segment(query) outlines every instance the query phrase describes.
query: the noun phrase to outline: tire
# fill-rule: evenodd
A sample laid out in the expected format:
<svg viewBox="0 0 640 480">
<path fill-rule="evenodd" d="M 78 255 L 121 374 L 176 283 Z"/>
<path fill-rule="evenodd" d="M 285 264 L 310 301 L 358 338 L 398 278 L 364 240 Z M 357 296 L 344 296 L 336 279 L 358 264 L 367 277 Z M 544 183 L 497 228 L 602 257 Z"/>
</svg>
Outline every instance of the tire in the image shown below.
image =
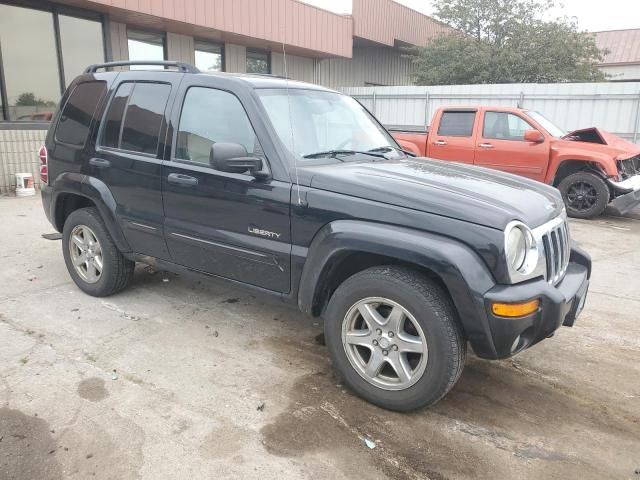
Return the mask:
<svg viewBox="0 0 640 480">
<path fill-rule="evenodd" d="M 610 200 L 610 192 L 608 187 L 604 180 L 598 175 L 585 171 L 581 171 L 572 174 L 563 179 L 558 186 L 563 198 L 566 207 L 567 213 L 570 217 L 586 219 L 592 218 L 602 214 Z"/>
<path fill-rule="evenodd" d="M 96 208 L 75 209 L 67 218 L 64 225 L 62 243 L 64 259 L 71 278 L 80 289 L 91 296 L 104 297 L 117 293 L 127 287 L 132 279 L 135 263 L 123 257 L 110 236 Z M 93 246 L 89 248 L 91 256 L 90 263 L 82 262 L 80 257 L 87 259 L 87 253 L 82 250 L 94 237 L 97 242 L 91 242 Z M 73 233 L 75 239 L 85 239 L 85 242 L 77 242 L 71 239 Z M 74 260 L 78 260 L 81 264 L 77 269 L 74 265 Z M 103 266 L 98 274 L 97 266 L 99 262 Z M 83 243 L 84 247 L 80 248 L 79 243 Z"/>
<path fill-rule="evenodd" d="M 392 266 L 371 267 L 350 277 L 339 286 L 330 299 L 324 315 L 325 340 L 335 369 L 353 391 L 366 400 L 385 409 L 400 411 L 407 411 L 434 405 L 455 385 L 463 369 L 466 352 L 466 342 L 449 296 L 440 285 L 408 268 Z M 361 309 L 375 308 L 378 315 L 384 316 L 386 311 L 394 311 L 398 306 L 405 310 L 404 331 L 397 330 L 394 338 L 382 340 L 386 333 L 381 336 L 370 328 L 360 313 Z M 389 342 L 403 343 L 402 338 L 417 338 L 421 333 L 428 350 L 426 356 L 413 353 L 403 353 L 405 360 L 412 362 L 413 376 L 410 382 L 404 382 L 388 362 L 398 362 L 398 357 L 391 356 L 400 353 L 389 348 Z M 369 357 L 366 366 L 359 363 L 368 351 L 383 347 L 387 359 L 378 376 L 372 379 L 364 373 L 374 359 L 374 353 Z M 367 346 L 354 346 L 349 343 L 357 336 L 357 342 L 363 341 Z M 377 346 L 369 346 L 369 338 L 378 341 Z M 391 302 L 390 308 L 384 302 L 376 304 L 381 299 Z M 368 336 L 358 337 L 362 331 L 370 332 Z M 371 382 L 386 383 L 385 386 Z M 394 375 L 399 378 L 395 384 Z"/>
</svg>

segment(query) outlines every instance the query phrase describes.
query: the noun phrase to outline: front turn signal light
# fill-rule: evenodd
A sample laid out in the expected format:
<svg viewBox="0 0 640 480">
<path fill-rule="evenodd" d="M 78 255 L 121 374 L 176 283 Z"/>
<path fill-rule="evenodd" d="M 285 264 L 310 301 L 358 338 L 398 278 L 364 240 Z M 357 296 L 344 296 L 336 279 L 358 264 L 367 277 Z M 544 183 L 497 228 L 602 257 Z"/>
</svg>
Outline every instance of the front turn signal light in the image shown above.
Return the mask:
<svg viewBox="0 0 640 480">
<path fill-rule="evenodd" d="M 523 303 L 492 303 L 492 313 L 497 316 L 513 318 L 526 316 L 537 311 L 541 302 L 537 299 Z"/>
</svg>

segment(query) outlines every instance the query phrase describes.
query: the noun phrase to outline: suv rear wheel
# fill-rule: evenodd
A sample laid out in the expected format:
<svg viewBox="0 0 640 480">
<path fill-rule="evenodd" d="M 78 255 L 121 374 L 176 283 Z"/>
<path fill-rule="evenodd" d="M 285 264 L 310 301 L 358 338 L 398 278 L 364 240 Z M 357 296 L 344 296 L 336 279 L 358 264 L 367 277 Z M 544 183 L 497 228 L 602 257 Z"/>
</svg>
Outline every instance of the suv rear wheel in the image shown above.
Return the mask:
<svg viewBox="0 0 640 480">
<path fill-rule="evenodd" d="M 608 187 L 604 180 L 599 176 L 589 172 L 581 171 L 572 174 L 563 179 L 558 186 L 563 198 L 569 216 L 576 218 L 592 218 L 602 214 L 609 202 L 610 196 L 610 192 Z"/>
<path fill-rule="evenodd" d="M 385 266 L 370 268 L 354 275 L 341 284 L 331 297 L 325 313 L 325 338 L 335 367 L 348 386 L 367 401 L 388 409 L 405 411 L 435 404 L 453 387 L 462 372 L 466 351 L 466 344 L 449 296 L 439 285 L 418 273 L 404 267 Z"/>
<path fill-rule="evenodd" d="M 129 283 L 132 277 L 135 263 L 123 257 L 108 233 L 96 208 L 82 208 L 71 213 L 65 222 L 63 230 L 63 254 L 67 268 L 76 285 L 87 294 L 98 297 L 109 296 L 125 288 Z"/>
</svg>

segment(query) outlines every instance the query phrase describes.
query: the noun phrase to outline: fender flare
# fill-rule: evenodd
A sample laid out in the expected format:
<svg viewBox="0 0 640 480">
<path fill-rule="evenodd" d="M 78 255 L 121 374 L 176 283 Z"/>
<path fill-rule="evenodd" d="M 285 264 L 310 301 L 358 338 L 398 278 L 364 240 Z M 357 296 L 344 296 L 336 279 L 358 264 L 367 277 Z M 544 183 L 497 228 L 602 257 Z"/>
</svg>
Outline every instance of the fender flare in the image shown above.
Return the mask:
<svg viewBox="0 0 640 480">
<path fill-rule="evenodd" d="M 316 234 L 309 248 L 301 277 L 298 298 L 299 308 L 306 313 L 311 313 L 321 292 L 322 283 L 328 267 L 345 253 L 360 252 L 386 256 L 430 270 L 440 278 L 451 295 L 467 338 L 477 353 L 482 352 L 490 356 L 496 354 L 482 296 L 497 283 L 482 259 L 467 246 L 456 240 L 441 235 L 388 225 L 354 220 L 337 220 L 326 225 Z"/>
<path fill-rule="evenodd" d="M 71 194 L 84 197 L 92 201 L 98 210 L 103 221 L 111 237 L 114 241 L 121 252 L 127 252 L 131 251 L 130 247 L 116 219 L 117 204 L 111 192 L 105 183 L 97 178 L 78 173 L 67 172 L 59 175 L 52 184 L 53 195 L 52 196 L 50 217 L 56 221 L 56 213 L 58 206 L 58 202 L 64 194 Z M 57 230 L 62 231 L 63 225 L 55 224 Z"/>
</svg>

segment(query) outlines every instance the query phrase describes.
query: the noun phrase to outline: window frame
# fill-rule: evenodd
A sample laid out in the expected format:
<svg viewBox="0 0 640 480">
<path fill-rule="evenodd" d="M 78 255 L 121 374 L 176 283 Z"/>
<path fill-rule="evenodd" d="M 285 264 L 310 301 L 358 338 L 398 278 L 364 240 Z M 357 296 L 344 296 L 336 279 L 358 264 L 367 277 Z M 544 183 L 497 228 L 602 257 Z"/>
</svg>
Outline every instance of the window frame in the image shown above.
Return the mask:
<svg viewBox="0 0 640 480">
<path fill-rule="evenodd" d="M 80 150 L 84 149 L 91 136 L 91 132 L 96 119 L 96 113 L 98 113 L 101 105 L 109 93 L 109 86 L 107 81 L 103 80 L 89 80 L 87 81 L 79 82 L 75 84 L 60 109 L 60 113 L 55 124 L 54 131 L 54 137 L 53 139 L 55 143 L 64 145 L 68 147 Z M 82 145 L 62 141 L 58 137 L 58 133 L 62 114 L 76 91 L 80 86 L 85 85 L 90 83 L 104 83 L 104 92 L 101 97 L 97 100 L 95 108 L 92 114 L 91 120 L 87 128 L 87 134 Z"/>
<path fill-rule="evenodd" d="M 245 57 L 245 72 L 250 74 L 261 75 L 272 75 L 272 58 L 271 51 L 265 50 L 260 49 L 246 48 Z M 266 55 L 267 59 L 267 67 L 268 71 L 265 73 L 260 73 L 246 72 L 247 68 L 246 69 L 248 59 L 250 53 L 262 55 Z"/>
<path fill-rule="evenodd" d="M 217 174 L 229 175 L 235 178 L 242 178 L 247 177 L 246 173 L 237 174 L 239 173 L 224 172 L 215 169 L 208 163 L 204 163 L 176 157 L 177 141 L 180 130 L 180 124 L 182 119 L 185 102 L 188 94 L 190 90 L 196 88 L 212 90 L 228 93 L 236 98 L 245 114 L 248 122 L 252 129 L 258 143 L 260 143 L 263 154 L 262 159 L 265 163 L 265 167 L 271 171 L 267 156 L 263 149 L 255 127 L 247 110 L 241 99 L 232 91 L 228 89 L 211 86 L 193 84 L 188 86 L 176 101 L 180 102 L 176 127 L 173 129 L 171 150 L 168 161 L 172 163 L 200 167 Z"/>
<path fill-rule="evenodd" d="M 436 133 L 437 136 L 458 138 L 474 138 L 474 131 L 478 110 L 476 109 L 447 109 L 443 110 L 438 121 L 438 129 Z M 442 119 L 446 113 L 462 113 L 473 114 L 474 116 L 469 135 L 461 135 L 445 134 L 439 132 L 442 127 Z"/>
<path fill-rule="evenodd" d="M 47 12 L 51 13 L 52 17 L 56 55 L 56 60 L 58 68 L 58 79 L 61 98 L 67 88 L 65 82 L 64 65 L 59 24 L 59 14 L 99 22 L 102 30 L 103 54 L 105 61 L 109 58 L 108 29 L 105 15 L 100 13 L 73 6 L 51 3 L 43 3 L 33 0 L 0 0 L 0 4 Z M 1 100 L 0 111 L 3 119 L 0 119 L 0 129 L 14 124 L 21 125 L 35 124 L 40 125 L 49 125 L 51 121 L 17 120 L 10 119 L 8 113 L 8 101 L 4 71 L 4 64 L 2 56 L 2 45 L 0 42 L 0 96 Z"/>
<path fill-rule="evenodd" d="M 216 45 L 220 47 L 221 51 L 221 72 L 226 72 L 226 65 L 225 42 L 217 42 L 201 38 L 194 37 L 194 67 L 195 65 L 195 52 L 198 50 L 197 45 L 198 43 L 203 44 Z"/>
<path fill-rule="evenodd" d="M 171 109 L 171 91 L 174 87 L 173 83 L 151 80 L 124 79 L 111 88 L 111 92 L 108 93 L 108 101 L 102 114 L 100 120 L 100 125 L 96 137 L 96 151 L 104 151 L 119 154 L 136 155 L 155 160 L 161 161 L 163 156 L 163 151 L 160 150 L 162 132 L 164 127 L 166 136 L 167 116 L 167 109 Z M 109 113 L 117 92 L 121 85 L 127 83 L 134 83 L 132 91 L 127 98 L 122 117 L 120 121 L 121 125 L 120 127 L 121 131 L 118 141 L 120 146 L 122 142 L 122 130 L 128 107 L 131 95 L 135 90 L 135 84 L 140 83 L 162 84 L 170 87 L 169 93 L 159 129 L 157 150 L 155 154 L 124 149 L 119 147 L 113 147 L 104 145 L 104 131 L 106 124 L 106 118 Z"/>
<path fill-rule="evenodd" d="M 521 116 L 515 113 L 511 112 L 500 111 L 490 110 L 485 110 L 483 114 L 483 121 L 481 134 L 481 138 L 488 140 L 509 141 L 526 142 L 525 138 L 520 139 L 510 138 L 503 138 L 487 137 L 485 136 L 486 118 L 487 113 L 492 113 L 508 115 L 512 115 L 518 118 L 524 122 L 529 125 L 530 129 L 539 130 L 535 127 L 528 121 Z M 507 124 L 508 126 L 508 119 Z"/>
</svg>

